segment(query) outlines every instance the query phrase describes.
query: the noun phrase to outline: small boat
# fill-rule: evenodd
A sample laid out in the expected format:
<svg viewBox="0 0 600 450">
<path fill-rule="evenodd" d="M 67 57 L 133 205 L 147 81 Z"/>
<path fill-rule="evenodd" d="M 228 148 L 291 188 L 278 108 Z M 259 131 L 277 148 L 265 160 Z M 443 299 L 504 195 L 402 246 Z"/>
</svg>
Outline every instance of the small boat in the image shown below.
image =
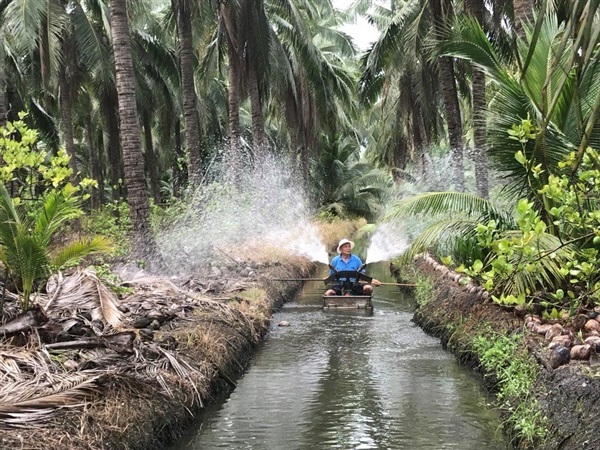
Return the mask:
<svg viewBox="0 0 600 450">
<path fill-rule="evenodd" d="M 334 273 L 324 280 L 326 284 L 334 284 L 342 286 L 343 295 L 323 295 L 323 308 L 356 309 L 372 309 L 372 295 L 354 295 L 352 289 L 355 283 L 349 280 L 363 281 L 370 283 L 372 278 L 358 271 L 340 271 Z"/>
<path fill-rule="evenodd" d="M 323 308 L 334 308 L 357 309 L 372 309 L 372 296 L 368 295 L 349 295 L 339 296 L 337 295 L 329 296 L 323 295 Z"/>
</svg>

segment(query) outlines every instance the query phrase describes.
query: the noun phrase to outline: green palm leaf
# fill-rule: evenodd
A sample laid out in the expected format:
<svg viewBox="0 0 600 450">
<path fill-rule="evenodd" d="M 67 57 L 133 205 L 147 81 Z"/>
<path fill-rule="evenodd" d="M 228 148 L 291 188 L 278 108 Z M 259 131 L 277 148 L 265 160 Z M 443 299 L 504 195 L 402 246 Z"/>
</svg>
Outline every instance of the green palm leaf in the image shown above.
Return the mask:
<svg viewBox="0 0 600 450">
<path fill-rule="evenodd" d="M 509 219 L 508 215 L 504 212 L 497 209 L 491 201 L 472 194 L 456 192 L 433 192 L 422 194 L 396 202 L 390 209 L 383 219 L 385 220 L 402 218 L 406 216 L 418 214 L 429 215 L 459 213 L 479 217 L 488 217 L 491 219 L 499 219 L 506 223 Z"/>
<path fill-rule="evenodd" d="M 458 219 L 449 218 L 440 220 L 429 226 L 422 231 L 419 235 L 412 243 L 410 247 L 399 257 L 399 264 L 412 264 L 416 256 L 436 246 L 440 245 L 443 241 L 448 240 L 455 236 L 459 236 L 464 238 L 474 235 L 477 226 L 479 222 L 473 218 L 469 219 L 468 218 Z"/>
<path fill-rule="evenodd" d="M 110 240 L 102 236 L 97 236 L 90 239 L 79 240 L 71 243 L 66 246 L 61 248 L 54 256 L 51 260 L 51 266 L 58 269 L 79 263 L 84 257 L 94 254 L 105 253 L 110 252 L 113 248 Z"/>
<path fill-rule="evenodd" d="M 47 247 L 50 243 L 52 237 L 57 230 L 69 220 L 80 216 L 82 213 L 79 207 L 79 203 L 75 197 L 65 197 L 65 195 L 57 191 L 53 191 L 48 194 L 44 200 L 43 205 L 36 218 L 34 229 L 35 234 L 39 240 L 40 244 Z"/>
</svg>

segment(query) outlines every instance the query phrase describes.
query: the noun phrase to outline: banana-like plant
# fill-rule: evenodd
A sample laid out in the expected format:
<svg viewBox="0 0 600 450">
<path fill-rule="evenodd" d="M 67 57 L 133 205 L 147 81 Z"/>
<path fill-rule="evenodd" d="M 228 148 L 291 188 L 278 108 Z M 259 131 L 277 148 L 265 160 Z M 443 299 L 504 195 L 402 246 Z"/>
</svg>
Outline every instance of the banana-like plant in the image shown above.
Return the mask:
<svg viewBox="0 0 600 450">
<path fill-rule="evenodd" d="M 39 205 L 27 212 L 22 205 L 16 205 L 4 186 L 0 186 L 0 260 L 8 271 L 20 292 L 22 310 L 28 310 L 31 296 L 37 282 L 47 279 L 51 273 L 60 269 L 80 262 L 83 257 L 92 254 L 110 251 L 111 245 L 107 238 L 97 236 L 90 239 L 82 239 L 74 241 L 57 249 L 53 249 L 52 238 L 64 223 L 81 215 L 81 211 L 78 198 L 68 189 L 50 191 Z"/>
</svg>

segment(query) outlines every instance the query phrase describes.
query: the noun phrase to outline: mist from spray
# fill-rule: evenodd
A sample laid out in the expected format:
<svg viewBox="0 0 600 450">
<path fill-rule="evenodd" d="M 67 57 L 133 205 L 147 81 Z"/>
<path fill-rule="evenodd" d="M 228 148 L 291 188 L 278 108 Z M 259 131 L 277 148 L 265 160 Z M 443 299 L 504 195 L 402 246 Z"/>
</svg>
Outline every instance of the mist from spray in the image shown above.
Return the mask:
<svg viewBox="0 0 600 450">
<path fill-rule="evenodd" d="M 235 249 L 246 247 L 269 247 L 282 248 L 313 261 L 328 263 L 328 256 L 325 246 L 321 241 L 314 225 L 310 224 L 310 210 L 298 177 L 293 175 L 290 163 L 280 158 L 265 157 L 255 169 L 246 168 L 233 181 L 230 168 L 234 165 L 229 161 L 214 162 L 201 186 L 196 189 L 186 210 L 167 228 L 158 233 L 157 242 L 167 267 L 175 272 L 190 271 L 216 256 L 226 255 L 235 258 Z"/>
<path fill-rule="evenodd" d="M 385 222 L 378 227 L 371 239 L 366 255 L 366 264 L 388 260 L 401 254 L 408 248 L 410 244 L 408 239 L 399 225 L 391 222 Z"/>
</svg>

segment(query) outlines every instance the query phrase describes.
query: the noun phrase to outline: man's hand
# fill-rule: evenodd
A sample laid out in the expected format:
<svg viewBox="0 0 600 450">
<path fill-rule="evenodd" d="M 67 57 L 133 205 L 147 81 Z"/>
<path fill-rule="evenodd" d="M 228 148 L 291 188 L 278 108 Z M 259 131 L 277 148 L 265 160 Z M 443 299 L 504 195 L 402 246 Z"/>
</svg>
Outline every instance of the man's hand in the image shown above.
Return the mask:
<svg viewBox="0 0 600 450">
<path fill-rule="evenodd" d="M 381 284 L 382 283 L 378 280 L 373 278 L 372 281 L 371 281 L 374 286 L 380 286 Z"/>
</svg>

